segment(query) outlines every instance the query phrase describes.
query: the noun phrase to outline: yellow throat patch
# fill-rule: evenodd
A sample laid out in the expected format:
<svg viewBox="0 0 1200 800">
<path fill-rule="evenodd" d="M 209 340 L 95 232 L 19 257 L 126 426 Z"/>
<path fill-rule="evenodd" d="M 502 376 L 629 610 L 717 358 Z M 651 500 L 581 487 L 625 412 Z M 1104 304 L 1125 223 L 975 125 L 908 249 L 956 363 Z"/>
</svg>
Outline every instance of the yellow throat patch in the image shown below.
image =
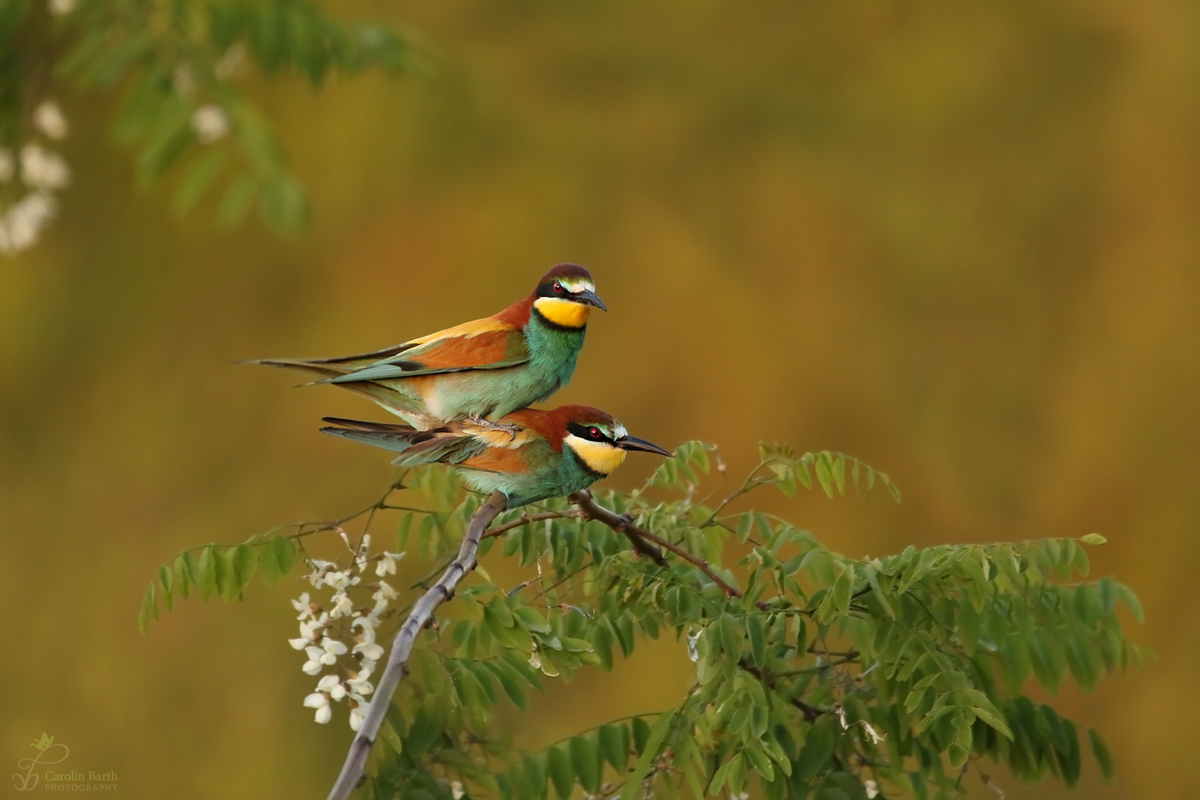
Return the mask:
<svg viewBox="0 0 1200 800">
<path fill-rule="evenodd" d="M 586 440 L 571 434 L 565 438 L 565 446 L 569 446 L 587 467 L 595 472 L 605 476 L 609 475 L 621 465 L 626 455 L 626 451 L 606 442 L 595 442 Z"/>
<path fill-rule="evenodd" d="M 556 325 L 567 328 L 581 328 L 586 325 L 590 315 L 591 307 L 587 305 L 553 297 L 539 297 L 534 304 L 535 308 L 550 322 Z"/>
</svg>

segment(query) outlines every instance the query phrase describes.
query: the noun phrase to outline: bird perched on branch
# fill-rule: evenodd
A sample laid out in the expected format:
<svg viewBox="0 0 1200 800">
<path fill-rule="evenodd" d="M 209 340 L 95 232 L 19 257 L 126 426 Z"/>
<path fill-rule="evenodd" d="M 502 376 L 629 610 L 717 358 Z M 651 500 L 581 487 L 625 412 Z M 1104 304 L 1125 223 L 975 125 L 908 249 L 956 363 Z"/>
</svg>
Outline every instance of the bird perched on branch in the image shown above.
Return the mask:
<svg viewBox="0 0 1200 800">
<path fill-rule="evenodd" d="M 509 509 L 552 497 L 570 495 L 613 473 L 623 461 L 627 451 L 646 451 L 670 457 L 669 451 L 644 440 L 629 436 L 624 427 L 605 412 L 587 406 L 569 405 L 550 410 L 521 409 L 497 420 L 500 426 L 463 419 L 429 430 L 418 430 L 407 425 L 365 422 L 325 417 L 333 427 L 323 427 L 321 431 L 400 453 L 393 463 L 409 467 L 439 462 L 457 467 L 470 487 L 486 494 L 498 489 L 507 495 Z"/>
<path fill-rule="evenodd" d="M 571 378 L 583 343 L 591 308 L 607 309 L 596 293 L 592 277 L 585 268 L 571 264 L 560 264 L 544 275 L 531 295 L 490 317 L 465 323 L 376 352 L 328 359 L 268 359 L 250 362 L 302 370 L 322 377 L 317 383 L 334 383 L 366 396 L 418 429 L 430 429 L 460 417 L 496 420 L 515 410 L 546 399 Z"/>
</svg>

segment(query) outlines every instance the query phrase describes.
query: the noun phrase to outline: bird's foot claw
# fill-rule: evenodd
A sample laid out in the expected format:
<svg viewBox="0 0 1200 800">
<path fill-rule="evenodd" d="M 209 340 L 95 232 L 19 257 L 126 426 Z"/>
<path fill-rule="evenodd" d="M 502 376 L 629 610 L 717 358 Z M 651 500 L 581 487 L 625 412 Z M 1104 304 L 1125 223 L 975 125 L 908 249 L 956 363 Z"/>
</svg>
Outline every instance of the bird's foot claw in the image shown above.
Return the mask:
<svg viewBox="0 0 1200 800">
<path fill-rule="evenodd" d="M 510 434 L 510 440 L 514 440 L 521 429 L 518 425 L 511 423 L 502 423 L 493 421 L 479 415 L 469 415 L 468 418 L 473 424 L 477 425 L 487 431 L 498 431 Z"/>
</svg>

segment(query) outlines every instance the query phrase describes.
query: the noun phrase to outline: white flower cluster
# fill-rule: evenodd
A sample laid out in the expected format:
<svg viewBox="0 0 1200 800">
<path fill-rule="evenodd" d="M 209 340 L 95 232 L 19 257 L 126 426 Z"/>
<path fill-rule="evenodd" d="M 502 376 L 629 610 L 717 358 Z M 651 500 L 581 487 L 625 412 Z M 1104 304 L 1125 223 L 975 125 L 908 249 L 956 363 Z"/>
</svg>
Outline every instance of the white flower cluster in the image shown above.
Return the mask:
<svg viewBox="0 0 1200 800">
<path fill-rule="evenodd" d="M 350 709 L 350 727 L 357 732 L 362 723 L 368 696 L 375 690 L 370 678 L 385 651 L 376 641 L 376 629 L 392 612 L 387 607 L 399 595 L 383 578 L 396 573 L 396 562 L 404 555 L 386 552 L 373 556 L 369 554 L 370 536 L 366 533 L 356 547 L 343 532 L 342 538 L 351 554 L 349 567 L 329 561 L 309 560 L 310 573 L 307 578 L 315 589 L 333 590 L 326 607 L 316 602 L 307 591 L 291 603 L 298 612 L 300 636 L 288 642 L 308 657 L 301 670 L 314 677 L 322 674 L 314 692 L 305 698 L 304 706 L 315 709 L 315 721 L 325 725 L 332 717 L 332 703 L 346 700 Z M 370 589 L 371 607 L 356 606 L 350 592 L 361 594 Z M 376 580 L 364 584 L 363 579 L 372 563 Z"/>
<path fill-rule="evenodd" d="M 25 193 L 8 208 L 0 208 L 0 253 L 11 254 L 27 249 L 36 243 L 42 231 L 54 215 L 56 208 L 54 192 L 66 187 L 70 182 L 71 176 L 69 168 L 62 156 L 48 149 L 38 142 L 27 142 L 16 155 L 10 150 L 0 146 L 0 185 L 9 183 L 18 177 Z M 48 100 L 37 105 L 32 115 L 33 128 L 51 141 L 59 141 L 67 135 L 68 124 L 60 108 L 55 102 Z"/>
<path fill-rule="evenodd" d="M 213 102 L 208 102 L 196 107 L 190 118 L 190 126 L 200 144 L 205 145 L 213 144 L 227 137 L 231 130 L 231 122 L 228 114 L 222 106 Z M 172 83 L 175 93 L 185 100 L 194 101 L 201 92 L 202 84 L 191 64 L 180 64 L 173 73 Z M 245 48 L 241 43 L 237 43 L 228 50 L 213 68 L 212 72 L 218 80 L 225 81 L 233 78 L 245 59 Z"/>
<path fill-rule="evenodd" d="M 191 118 L 191 125 L 200 144 L 211 144 L 223 138 L 229 133 L 230 123 L 223 109 L 217 105 L 209 103 L 195 110 Z"/>
</svg>

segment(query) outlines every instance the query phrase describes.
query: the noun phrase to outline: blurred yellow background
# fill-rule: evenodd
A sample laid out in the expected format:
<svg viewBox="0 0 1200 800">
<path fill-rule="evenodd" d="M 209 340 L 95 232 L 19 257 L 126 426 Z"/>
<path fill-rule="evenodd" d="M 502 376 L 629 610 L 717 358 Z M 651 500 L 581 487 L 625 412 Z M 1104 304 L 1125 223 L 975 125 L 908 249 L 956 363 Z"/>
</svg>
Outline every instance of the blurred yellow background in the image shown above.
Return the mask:
<svg viewBox="0 0 1200 800">
<path fill-rule="evenodd" d="M 595 316 L 575 380 L 553 402 L 587 402 L 616 414 L 637 434 L 669 447 L 695 437 L 719 443 L 735 473 L 750 465 L 759 439 L 847 451 L 888 472 L 905 492 L 904 504 L 801 496 L 768 504 L 837 549 L 857 556 L 937 543 L 1104 533 L 1110 544 L 1093 553 L 1093 576 L 1114 575 L 1141 595 L 1149 623 L 1132 635 L 1158 653 L 1146 669 L 1106 683 L 1093 697 L 1068 688 L 1054 702 L 1111 740 L 1120 782 L 1105 787 L 1089 758 L 1078 797 L 1183 798 L 1197 794 L 1190 770 L 1200 709 L 1200 605 L 1194 587 L 1200 513 L 1200 9 L 1193 2 L 749 3 L 421 2 L 356 4 L 344 11 L 395 14 L 439 49 L 438 74 L 394 83 L 377 76 L 333 83 L 317 96 L 298 83 L 259 89 L 314 199 L 315 227 L 296 242 L 278 241 L 253 225 L 231 236 L 213 231 L 211 204 L 181 223 L 169 215 L 166 190 L 136 191 L 128 156 L 101 136 L 112 97 L 63 98 L 74 131 L 64 150 L 76 176 L 46 241 L 20 259 L 0 261 L 0 606 L 6 612 L 0 673 L 0 765 L 15 765 L 42 731 L 71 746 L 73 768 L 117 771 L 121 796 L 144 798 L 324 797 L 350 738 L 343 709 L 323 728 L 300 703 L 312 684 L 289 645 L 298 580 L 270 592 L 256 583 L 242 605 L 186 601 L 142 638 L 134 625 L 141 593 L 160 563 L 188 544 L 230 542 L 284 521 L 337 517 L 372 500 L 392 477 L 385 455 L 317 434 L 321 415 L 382 417 L 375 407 L 330 387 L 292 391 L 293 375 L 230 363 L 253 357 L 338 355 L 372 349 L 495 311 L 526 294 L 549 265 L 570 260 L 590 267 L 611 313 Z M 683 686 L 689 665 L 679 646 L 658 643 L 610 675 L 585 673 L 511 722 L 530 745 L 555 739 L 607 717 L 659 708 Z M 1026 788 L 996 769 L 1009 797 L 1065 798 L 1061 786 Z M 611 484 L 634 487 L 656 462 L 633 458 Z"/>
</svg>

